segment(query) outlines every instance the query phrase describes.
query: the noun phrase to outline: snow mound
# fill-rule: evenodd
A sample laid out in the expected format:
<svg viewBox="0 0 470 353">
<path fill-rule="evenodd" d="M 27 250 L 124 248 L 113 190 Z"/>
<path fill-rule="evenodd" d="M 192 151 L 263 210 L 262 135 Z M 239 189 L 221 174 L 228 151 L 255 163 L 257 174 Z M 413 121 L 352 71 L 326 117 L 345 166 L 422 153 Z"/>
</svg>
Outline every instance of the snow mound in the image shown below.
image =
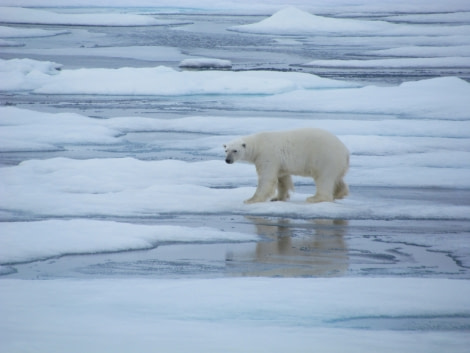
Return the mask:
<svg viewBox="0 0 470 353">
<path fill-rule="evenodd" d="M 466 25 L 459 25 L 451 27 L 446 27 L 419 25 L 412 26 L 405 24 L 399 24 L 376 20 L 362 20 L 326 17 L 314 15 L 291 6 L 283 9 L 277 12 L 268 18 L 256 23 L 231 27 L 230 30 L 242 32 L 265 34 L 291 35 L 296 34 L 313 35 L 311 34 L 341 36 L 391 36 L 414 35 L 433 35 L 437 36 L 450 35 L 461 35 L 470 33 L 470 26 Z"/>
<path fill-rule="evenodd" d="M 330 18 L 314 15 L 291 6 L 283 9 L 277 12 L 270 17 L 257 23 L 232 27 L 229 29 L 241 32 L 283 34 L 314 33 L 322 32 L 333 33 L 370 33 L 387 30 L 391 25 L 385 22 L 379 21 L 364 21 Z"/>
</svg>

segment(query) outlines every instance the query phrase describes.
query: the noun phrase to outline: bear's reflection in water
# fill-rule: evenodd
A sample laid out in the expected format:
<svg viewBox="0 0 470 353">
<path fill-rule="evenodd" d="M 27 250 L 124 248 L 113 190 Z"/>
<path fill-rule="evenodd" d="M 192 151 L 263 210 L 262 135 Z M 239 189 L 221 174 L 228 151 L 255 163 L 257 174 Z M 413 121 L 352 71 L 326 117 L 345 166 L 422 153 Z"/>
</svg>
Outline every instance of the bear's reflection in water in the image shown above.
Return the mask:
<svg viewBox="0 0 470 353">
<path fill-rule="evenodd" d="M 348 271 L 349 261 L 347 245 L 344 239 L 348 223 L 343 220 L 316 219 L 300 224 L 292 224 L 292 220 L 272 220 L 254 217 L 247 217 L 255 226 L 257 232 L 264 240 L 257 243 L 253 250 L 231 251 L 226 253 L 226 263 L 228 267 L 232 267 L 231 275 L 238 276 L 311 277 L 327 277 L 344 275 Z"/>
</svg>

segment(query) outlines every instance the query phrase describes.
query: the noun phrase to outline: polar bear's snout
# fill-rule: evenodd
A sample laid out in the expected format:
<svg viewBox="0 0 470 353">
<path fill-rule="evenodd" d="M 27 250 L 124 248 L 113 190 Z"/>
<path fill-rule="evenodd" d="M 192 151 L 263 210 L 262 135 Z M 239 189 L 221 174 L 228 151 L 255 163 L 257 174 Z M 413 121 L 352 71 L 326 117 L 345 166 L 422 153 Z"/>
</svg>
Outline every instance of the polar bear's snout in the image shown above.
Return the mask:
<svg viewBox="0 0 470 353">
<path fill-rule="evenodd" d="M 235 160 L 234 159 L 233 152 L 228 152 L 226 156 L 225 162 L 228 164 L 233 164 Z"/>
</svg>

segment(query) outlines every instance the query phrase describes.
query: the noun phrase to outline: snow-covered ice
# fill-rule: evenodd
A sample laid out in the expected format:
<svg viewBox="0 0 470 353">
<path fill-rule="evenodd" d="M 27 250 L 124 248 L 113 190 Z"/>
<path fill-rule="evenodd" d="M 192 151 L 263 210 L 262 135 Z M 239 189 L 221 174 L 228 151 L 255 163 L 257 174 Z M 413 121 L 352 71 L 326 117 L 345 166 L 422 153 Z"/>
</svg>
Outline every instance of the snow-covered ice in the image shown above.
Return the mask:
<svg viewBox="0 0 470 353">
<path fill-rule="evenodd" d="M 438 1 L 416 0 L 412 2 L 405 0 L 384 0 L 379 3 L 360 0 L 317 0 L 313 3 L 309 0 L 291 0 L 287 3 L 276 0 L 265 0 L 253 2 L 249 0 L 231 1 L 219 1 L 215 7 L 213 0 L 179 0 L 177 6 L 173 0 L 158 0 L 159 7 L 154 9 L 156 3 L 152 0 L 100 0 L 98 4 L 96 0 L 68 0 L 67 5 L 73 7 L 82 7 L 87 8 L 101 6 L 107 8 L 136 7 L 147 8 L 164 13 L 170 11 L 178 12 L 199 11 L 208 11 L 214 13 L 230 11 L 236 13 L 247 14 L 271 12 L 284 8 L 288 5 L 311 9 L 328 13 L 331 12 L 360 14 L 367 13 L 424 13 L 443 13 L 459 11 L 470 11 L 470 5 L 465 0 L 449 0 L 444 3 Z M 3 0 L 1 5 L 8 6 L 37 7 L 37 0 Z M 63 0 L 41 0 L 41 6 L 48 7 L 64 7 Z"/>
<path fill-rule="evenodd" d="M 19 28 L 3 26 L 0 26 L 0 38 L 10 38 L 33 37 L 43 37 L 52 36 L 69 33 L 69 31 L 65 30 L 46 30 L 42 29 L 24 28 Z"/>
<path fill-rule="evenodd" d="M 0 263 L 12 263 L 43 259 L 70 254 L 82 254 L 89 253 L 137 250 L 153 248 L 158 244 L 164 242 L 195 242 L 236 241 L 252 241 L 257 240 L 257 236 L 236 232 L 221 231 L 207 227 L 161 226 L 139 225 L 113 222 L 86 220 L 51 220 L 31 223 L 25 222 L 6 223 L 1 225 L 1 232 Z"/>
<path fill-rule="evenodd" d="M 213 69 L 229 69 L 233 66 L 230 60 L 226 60 L 206 58 L 192 58 L 190 59 L 186 59 L 180 62 L 179 67 L 185 68 L 204 69 L 212 68 Z"/>
<path fill-rule="evenodd" d="M 31 281 L 3 279 L 0 283 L 1 316 L 0 333 L 3 348 L 9 352 L 32 351 L 38 348 L 50 352 L 98 352 L 106 349 L 115 352 L 154 352 L 156 348 L 166 352 L 186 352 L 190 351 L 223 352 L 255 351 L 260 352 L 309 352 L 313 349 L 323 352 L 362 352 L 369 350 L 384 352 L 412 352 L 435 353 L 446 351 L 461 353 L 468 351 L 468 322 L 470 314 L 468 307 L 469 282 L 460 280 L 384 279 L 304 279 L 233 278 L 213 280 L 148 280 L 142 279 L 112 280 L 79 280 Z"/>
<path fill-rule="evenodd" d="M 428 58 L 430 57 L 420 58 L 411 58 L 389 59 L 354 60 L 317 60 L 304 64 L 306 66 L 335 67 L 355 68 L 360 67 L 398 68 L 413 68 L 442 67 L 466 67 L 470 66 L 469 61 L 470 56 L 467 54 L 463 57 L 460 56 L 456 57 L 450 57 L 448 56 L 444 58 L 440 57 Z M 438 54 L 439 57 L 445 54 Z"/>
<path fill-rule="evenodd" d="M 310 34 L 323 35 L 326 33 L 330 35 L 351 36 L 396 36 L 413 34 L 414 35 L 454 35 L 466 33 L 470 33 L 470 26 L 466 25 L 444 28 L 424 26 L 422 27 L 416 26 L 412 27 L 375 20 L 371 21 L 331 18 L 322 16 L 318 16 L 294 7 L 286 7 L 269 17 L 257 23 L 242 25 L 231 27 L 231 30 L 244 32 L 270 34 L 292 35 L 293 34 Z"/>
<path fill-rule="evenodd" d="M 325 79 L 312 75 L 300 73 L 284 73 L 255 71 L 237 72 L 225 71 L 221 72 L 209 71 L 200 72 L 186 71 L 177 71 L 171 68 L 162 66 L 151 68 L 90 69 L 63 70 L 59 73 L 51 70 L 40 63 L 32 69 L 30 59 L 19 60 L 0 60 L 1 79 L 0 90 L 20 91 L 25 90 L 31 90 L 35 93 L 48 94 L 91 94 L 114 95 L 202 95 L 215 94 L 246 95 L 282 93 L 299 89 L 314 89 L 342 87 L 355 87 L 357 84 Z M 33 75 L 34 80 L 30 79 Z"/>
<path fill-rule="evenodd" d="M 34 9 L 15 7 L 0 7 L 0 22 L 12 24 L 16 23 L 21 24 L 48 24 L 61 25 L 84 26 L 142 26 L 163 25 L 174 24 L 174 21 L 160 21 L 148 16 L 126 13 L 122 14 L 118 13 L 114 13 L 110 14 L 106 13 L 76 14 L 58 13 L 51 11 L 39 9 Z"/>
<path fill-rule="evenodd" d="M 148 0 L 70 1 L 67 9 L 59 0 L 45 0 L 37 9 L 33 0 L 3 1 L 0 11 L 0 215 L 0 350 L 11 352 L 193 351 L 320 352 L 467 352 L 469 344 L 470 248 L 470 161 L 469 2 L 454 0 L 448 2 L 391 0 L 373 3 L 353 0 L 292 1 L 293 8 L 272 0 L 225 2 L 182 0 L 176 8 L 173 2 L 162 0 L 158 9 Z M 289 201 L 244 205 L 258 183 L 254 166 L 246 164 L 225 165 L 222 144 L 234 138 L 264 130 L 276 130 L 302 127 L 320 127 L 335 133 L 351 151 L 351 167 L 346 177 L 352 193 L 347 199 L 314 205 L 304 202 L 316 190 L 312 179 L 295 177 L 296 190 Z M 192 69 L 211 66 L 211 70 L 181 70 L 188 64 Z M 345 78 L 355 70 L 357 80 Z"/>
</svg>

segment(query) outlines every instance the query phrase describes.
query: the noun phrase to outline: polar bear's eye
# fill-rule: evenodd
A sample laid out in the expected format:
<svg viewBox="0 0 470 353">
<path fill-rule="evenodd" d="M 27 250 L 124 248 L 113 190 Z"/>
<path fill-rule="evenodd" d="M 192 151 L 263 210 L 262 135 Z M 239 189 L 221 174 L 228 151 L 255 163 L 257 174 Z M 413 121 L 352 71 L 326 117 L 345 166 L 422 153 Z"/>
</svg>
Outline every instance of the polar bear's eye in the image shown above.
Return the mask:
<svg viewBox="0 0 470 353">
<path fill-rule="evenodd" d="M 235 153 L 237 153 L 237 150 L 232 151 Z"/>
</svg>

